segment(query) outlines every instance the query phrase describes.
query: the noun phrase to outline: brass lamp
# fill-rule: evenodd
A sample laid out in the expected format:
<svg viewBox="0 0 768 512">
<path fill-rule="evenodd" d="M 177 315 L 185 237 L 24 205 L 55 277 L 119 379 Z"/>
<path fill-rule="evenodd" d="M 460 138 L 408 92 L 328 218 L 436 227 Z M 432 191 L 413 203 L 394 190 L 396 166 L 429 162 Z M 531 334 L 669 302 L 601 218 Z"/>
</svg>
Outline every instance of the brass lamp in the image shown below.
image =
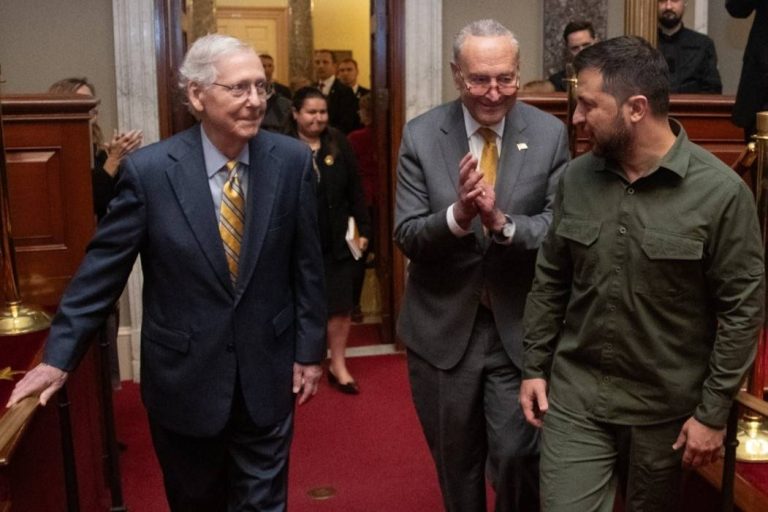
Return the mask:
<svg viewBox="0 0 768 512">
<path fill-rule="evenodd" d="M 0 309 L 0 336 L 25 334 L 46 329 L 50 326 L 51 320 L 50 316 L 38 306 L 26 305 L 21 300 L 15 263 L 15 251 L 11 233 L 10 209 L 8 196 L 7 173 L 2 122 L 2 110 L 0 106 L 0 220 L 2 237 L 0 251 L 2 251 L 2 291 L 6 302 Z"/>
<path fill-rule="evenodd" d="M 741 418 L 738 425 L 736 459 L 742 462 L 768 462 L 768 428 L 764 417 L 748 409 Z M 762 230 L 764 247 L 768 238 L 768 197 L 766 196 L 768 183 L 768 111 L 757 113 L 757 132 L 754 136 L 757 161 L 754 183 L 758 215 Z M 765 353 L 768 340 L 768 326 L 764 323 L 758 342 L 758 348 L 750 383 L 750 393 L 762 400 L 765 377 Z"/>
</svg>

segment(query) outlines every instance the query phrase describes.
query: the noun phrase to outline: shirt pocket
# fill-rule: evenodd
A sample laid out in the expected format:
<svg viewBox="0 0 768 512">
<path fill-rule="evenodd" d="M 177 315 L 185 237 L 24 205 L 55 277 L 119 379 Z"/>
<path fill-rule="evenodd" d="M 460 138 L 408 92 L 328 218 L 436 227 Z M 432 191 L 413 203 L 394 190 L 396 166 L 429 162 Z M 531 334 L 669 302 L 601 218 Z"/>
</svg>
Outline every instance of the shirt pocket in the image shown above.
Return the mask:
<svg viewBox="0 0 768 512">
<path fill-rule="evenodd" d="M 568 244 L 571 255 L 573 267 L 573 279 L 575 284 L 584 283 L 593 283 L 596 279 L 596 269 L 598 258 L 596 248 L 592 247 L 598 239 L 601 231 L 601 222 L 597 221 L 575 218 L 566 216 L 560 222 L 555 231 L 556 235 L 564 239 Z"/>
<path fill-rule="evenodd" d="M 703 283 L 703 267 L 702 262 L 704 251 L 704 241 L 686 235 L 659 231 L 652 229 L 646 229 L 641 244 L 641 252 L 639 259 L 638 275 L 643 277 L 637 282 L 637 291 L 642 294 L 657 297 L 676 297 L 698 289 Z"/>
</svg>

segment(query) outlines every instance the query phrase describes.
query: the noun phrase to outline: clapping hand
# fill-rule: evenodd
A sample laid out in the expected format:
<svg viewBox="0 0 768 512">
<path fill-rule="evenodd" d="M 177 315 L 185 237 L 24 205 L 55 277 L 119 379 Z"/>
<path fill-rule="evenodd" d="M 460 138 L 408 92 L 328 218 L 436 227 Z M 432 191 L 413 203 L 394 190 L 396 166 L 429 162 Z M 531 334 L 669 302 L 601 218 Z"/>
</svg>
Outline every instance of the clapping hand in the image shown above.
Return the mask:
<svg viewBox="0 0 768 512">
<path fill-rule="evenodd" d="M 132 130 L 127 132 L 121 133 L 115 130 L 112 138 L 109 142 L 104 144 L 104 148 L 107 153 L 107 160 L 104 165 L 105 171 L 114 177 L 121 161 L 123 157 L 141 145 L 143 138 L 143 132 L 140 130 Z"/>
</svg>

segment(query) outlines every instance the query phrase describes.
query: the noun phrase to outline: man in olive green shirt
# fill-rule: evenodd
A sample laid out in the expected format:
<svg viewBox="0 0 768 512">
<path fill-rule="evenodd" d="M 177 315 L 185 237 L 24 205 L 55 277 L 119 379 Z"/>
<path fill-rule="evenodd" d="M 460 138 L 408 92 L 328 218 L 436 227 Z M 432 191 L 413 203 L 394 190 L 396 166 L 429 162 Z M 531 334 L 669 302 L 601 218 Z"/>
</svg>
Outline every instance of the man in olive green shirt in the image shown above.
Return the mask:
<svg viewBox="0 0 768 512">
<path fill-rule="evenodd" d="M 573 119 L 591 139 L 593 151 L 571 162 L 560 183 L 551 228 L 539 251 L 535 281 L 525 309 L 524 365 L 520 399 L 527 421 L 542 428 L 541 494 L 543 511 L 612 510 L 617 484 L 626 500 L 624 510 L 677 510 L 681 469 L 709 464 L 719 456 L 729 407 L 753 358 L 764 311 L 763 248 L 752 195 L 738 176 L 715 157 L 689 141 L 681 126 L 668 118 L 669 77 L 665 61 L 659 52 L 637 37 L 619 37 L 586 48 L 576 59 L 578 105 Z"/>
</svg>

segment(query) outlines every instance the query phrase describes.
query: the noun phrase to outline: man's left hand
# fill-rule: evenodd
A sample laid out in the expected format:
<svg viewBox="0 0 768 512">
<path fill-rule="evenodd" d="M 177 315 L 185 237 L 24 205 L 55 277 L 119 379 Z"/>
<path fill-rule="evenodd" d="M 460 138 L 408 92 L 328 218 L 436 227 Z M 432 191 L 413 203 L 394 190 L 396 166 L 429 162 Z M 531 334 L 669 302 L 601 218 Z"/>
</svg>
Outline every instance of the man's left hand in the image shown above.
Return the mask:
<svg viewBox="0 0 768 512">
<path fill-rule="evenodd" d="M 322 369 L 320 365 L 305 365 L 298 363 L 294 363 L 293 370 L 293 393 L 298 394 L 298 404 L 301 405 L 306 402 L 317 393 L 319 381 L 322 374 Z"/>
<path fill-rule="evenodd" d="M 693 416 L 685 422 L 677 439 L 672 448 L 677 450 L 684 446 L 685 448 L 682 459 L 684 466 L 690 468 L 696 468 L 704 466 L 716 461 L 720 456 L 720 452 L 722 447 L 725 434 L 725 429 L 715 429 L 698 422 Z"/>
<path fill-rule="evenodd" d="M 476 186 L 482 191 L 475 199 L 475 204 L 480 215 L 481 221 L 487 230 L 491 232 L 499 232 L 507 221 L 503 213 L 495 207 L 495 192 L 493 187 L 481 180 Z"/>
</svg>

